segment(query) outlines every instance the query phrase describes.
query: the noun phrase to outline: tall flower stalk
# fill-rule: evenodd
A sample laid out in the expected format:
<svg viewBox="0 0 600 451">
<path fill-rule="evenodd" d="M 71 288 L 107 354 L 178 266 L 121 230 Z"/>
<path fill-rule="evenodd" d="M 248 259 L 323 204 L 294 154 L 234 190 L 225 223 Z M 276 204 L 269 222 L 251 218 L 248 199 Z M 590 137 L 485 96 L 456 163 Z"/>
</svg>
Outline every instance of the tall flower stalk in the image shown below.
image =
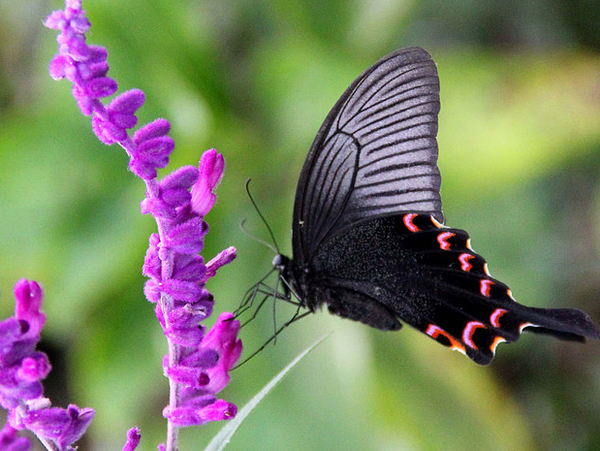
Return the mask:
<svg viewBox="0 0 600 451">
<path fill-rule="evenodd" d="M 117 143 L 128 153 L 130 170 L 145 182 L 147 196 L 141 203 L 141 213 L 153 215 L 159 232 L 151 235 L 142 273 L 149 278 L 144 289 L 147 299 L 156 305 L 155 312 L 167 339 L 169 352 L 163 360 L 163 369 L 170 382 L 169 404 L 162 413 L 168 420 L 167 442 L 159 448 L 173 451 L 178 448 L 178 428 L 233 418 L 237 410 L 235 405 L 215 397 L 229 382 L 229 372 L 241 354 L 242 344 L 238 338 L 239 322 L 228 312 L 220 314 L 214 326 L 207 332 L 201 322 L 212 314 L 214 297 L 205 287 L 207 281 L 222 266 L 232 261 L 236 255 L 235 247 L 227 248 L 207 263 L 199 256 L 209 226 L 203 219 L 215 203 L 214 190 L 223 176 L 224 158 L 212 148 L 202 155 L 198 167 L 188 166 L 181 167 L 161 180 L 157 179 L 157 170 L 167 166 L 175 142 L 168 135 L 171 126 L 166 119 L 158 119 L 138 129 L 132 136 L 129 131 L 137 125 L 136 111 L 144 104 L 145 96 L 141 90 L 133 89 L 118 95 L 106 105 L 100 100 L 117 93 L 117 82 L 106 75 L 109 69 L 106 48 L 86 44 L 86 35 L 91 25 L 82 9 L 81 0 L 65 0 L 65 10 L 52 12 L 45 22 L 45 26 L 61 31 L 58 37 L 59 51 L 50 64 L 50 74 L 55 79 L 66 78 L 73 83 L 72 93 L 82 113 L 91 117 L 92 128 L 99 140 L 108 145 Z"/>
</svg>

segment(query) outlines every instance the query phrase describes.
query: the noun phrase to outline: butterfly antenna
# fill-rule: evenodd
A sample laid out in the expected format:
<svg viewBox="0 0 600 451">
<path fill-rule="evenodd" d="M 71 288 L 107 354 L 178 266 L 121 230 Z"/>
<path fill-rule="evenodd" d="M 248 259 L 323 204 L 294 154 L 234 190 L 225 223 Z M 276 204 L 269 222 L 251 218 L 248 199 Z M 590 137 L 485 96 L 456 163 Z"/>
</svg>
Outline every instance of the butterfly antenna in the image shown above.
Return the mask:
<svg viewBox="0 0 600 451">
<path fill-rule="evenodd" d="M 277 254 L 280 254 L 279 248 L 276 241 L 274 234 L 271 228 L 263 215 L 258 207 L 251 194 L 249 188 L 249 184 L 252 179 L 248 179 L 245 186 L 247 194 L 249 198 L 255 209 L 265 225 L 267 229 L 274 244 Z"/>
<path fill-rule="evenodd" d="M 239 227 L 245 234 L 249 236 L 253 239 L 263 244 L 269 248 L 274 252 L 278 254 L 280 254 L 279 253 L 278 249 L 274 247 L 274 246 L 255 235 L 250 232 L 246 229 L 244 225 L 245 225 L 246 219 L 243 219 L 240 223 Z"/>
</svg>

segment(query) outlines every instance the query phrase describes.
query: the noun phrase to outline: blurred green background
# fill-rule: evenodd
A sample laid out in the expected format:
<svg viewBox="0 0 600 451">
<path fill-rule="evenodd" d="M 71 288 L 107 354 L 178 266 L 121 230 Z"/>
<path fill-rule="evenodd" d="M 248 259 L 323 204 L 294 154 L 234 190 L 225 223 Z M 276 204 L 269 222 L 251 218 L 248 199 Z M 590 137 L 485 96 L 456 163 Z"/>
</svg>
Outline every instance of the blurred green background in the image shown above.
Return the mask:
<svg viewBox="0 0 600 451">
<path fill-rule="evenodd" d="M 216 206 L 207 218 L 211 228 L 203 255 L 208 258 L 229 245 L 237 246 L 239 258 L 209 283 L 219 310 L 234 310 L 246 289 L 269 270 L 273 252 L 241 233 L 237 224 L 244 218 L 254 234 L 267 235 L 244 193 L 244 182 L 251 176 L 254 196 L 266 214 L 284 251 L 289 254 L 293 198 L 300 169 L 320 122 L 349 83 L 382 55 L 406 45 L 420 45 L 429 51 L 438 65 L 441 82 L 440 163 L 446 224 L 469 230 L 476 250 L 487 258 L 493 275 L 509 284 L 519 302 L 539 307 L 578 306 L 600 321 L 600 4 L 591 0 L 474 1 L 328 0 L 173 0 L 83 1 L 93 26 L 87 42 L 108 47 L 111 72 L 121 89 L 144 89 L 148 101 L 139 114 L 141 124 L 162 116 L 171 121 L 176 147 L 169 170 L 185 164 L 196 164 L 202 151 L 213 146 L 225 155 L 227 168 Z M 167 384 L 160 365 L 166 346 L 150 304 L 143 298 L 141 268 L 149 234 L 156 230 L 152 219 L 138 213 L 145 188 L 126 168 L 126 156 L 118 146 L 107 147 L 97 141 L 70 94 L 70 83 L 51 81 L 46 68 L 56 49 L 55 32 L 41 27 L 46 14 L 63 7 L 59 1 L 0 0 L 0 314 L 12 314 L 12 285 L 23 276 L 44 284 L 47 321 L 43 341 L 55 367 L 46 389 L 60 403 L 94 407 L 98 413 L 81 449 L 120 450 L 128 427 L 137 424 L 143 429 L 142 450 L 151 450 L 164 440 L 165 422 L 160 413 L 167 400 Z M 397 333 L 383 333 L 321 312 L 295 325 L 259 356 L 236 372 L 222 396 L 241 406 L 298 353 L 325 333 L 335 332 L 258 407 L 230 443 L 228 450 L 513 450 L 600 450 L 600 343 L 580 346 L 526 333 L 516 345 L 501 347 L 491 367 L 480 367 L 407 327 Z M 247 351 L 253 351 L 271 335 L 273 326 L 269 308 L 241 334 Z M 220 423 L 182 431 L 182 450 L 200 450 L 221 427 Z M 293 311 L 280 304 L 277 315 L 283 322 Z"/>
</svg>

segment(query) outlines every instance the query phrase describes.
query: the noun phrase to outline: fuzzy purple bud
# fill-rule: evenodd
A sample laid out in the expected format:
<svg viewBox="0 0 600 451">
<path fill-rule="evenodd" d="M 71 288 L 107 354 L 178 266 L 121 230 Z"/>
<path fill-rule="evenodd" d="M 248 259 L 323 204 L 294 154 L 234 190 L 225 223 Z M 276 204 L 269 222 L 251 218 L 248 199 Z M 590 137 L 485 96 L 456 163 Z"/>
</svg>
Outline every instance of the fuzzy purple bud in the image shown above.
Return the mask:
<svg viewBox="0 0 600 451">
<path fill-rule="evenodd" d="M 169 232 L 166 238 L 166 244 L 168 247 L 185 254 L 195 254 L 201 251 L 203 246 L 203 237 L 208 231 L 208 224 L 199 217 L 193 217 L 184 223 L 172 228 Z"/>
<path fill-rule="evenodd" d="M 237 409 L 235 405 L 222 400 L 217 401 L 205 407 L 198 409 L 195 407 L 181 407 L 173 409 L 165 409 L 162 414 L 169 419 L 173 424 L 179 427 L 185 427 L 204 424 L 210 421 L 216 421 L 232 419 L 237 414 Z"/>
<path fill-rule="evenodd" d="M 25 381 L 36 381 L 44 379 L 49 374 L 51 367 L 47 357 L 44 353 L 37 352 L 23 359 L 21 366 L 17 373 L 18 378 Z"/>
<path fill-rule="evenodd" d="M 174 148 L 174 140 L 168 136 L 161 136 L 163 137 L 158 137 L 147 140 L 138 145 L 137 152 L 137 156 L 147 162 L 154 164 L 156 167 L 161 168 L 165 167 L 168 163 L 170 154 L 171 154 Z"/>
<path fill-rule="evenodd" d="M 109 77 L 99 77 L 88 81 L 84 86 L 87 95 L 91 97 L 97 98 L 101 98 L 110 96 L 114 94 L 118 89 L 117 82 L 113 79 Z"/>
<path fill-rule="evenodd" d="M 128 114 L 132 114 L 144 104 L 145 99 L 145 95 L 142 90 L 136 89 L 132 89 L 121 94 L 111 101 L 108 107 L 109 110 L 117 113 Z"/>
<path fill-rule="evenodd" d="M 127 435 L 127 440 L 125 445 L 122 451 L 134 451 L 137 447 L 141 439 L 141 435 L 140 431 L 138 427 L 135 427 L 128 430 Z"/>
<path fill-rule="evenodd" d="M 194 282 L 183 281 L 175 279 L 168 279 L 163 281 L 161 287 L 163 292 L 177 300 L 190 303 L 194 303 L 206 298 L 208 294 L 207 290 L 198 284 Z"/>
<path fill-rule="evenodd" d="M 160 183 L 160 190 L 168 190 L 183 189 L 188 190 L 198 181 L 199 173 L 198 169 L 192 166 L 183 166 L 164 178 Z"/>
<path fill-rule="evenodd" d="M 27 337 L 37 336 L 42 330 L 45 320 L 45 316 L 41 311 L 41 306 L 43 295 L 42 287 L 34 281 L 29 282 L 27 279 L 22 279 L 17 282 L 14 289 L 15 301 L 15 317 L 20 320 L 25 321 L 29 324 L 29 328 L 27 332 Z"/>
<path fill-rule="evenodd" d="M 17 430 L 13 428 L 7 423 L 4 428 L 0 432 L 0 450 L 5 451 L 28 451 L 30 448 L 30 444 L 28 439 L 24 437 L 19 437 L 17 434 Z"/>
<path fill-rule="evenodd" d="M 153 279 L 149 279 L 144 286 L 144 295 L 146 296 L 147 300 L 153 303 L 157 303 L 160 299 L 161 295 L 160 287 L 157 282 Z M 160 311 L 160 304 L 159 306 L 158 305 Z"/>
<path fill-rule="evenodd" d="M 206 386 L 209 382 L 209 376 L 201 368 L 187 367 L 182 366 L 170 367 L 166 366 L 164 369 L 166 376 L 178 382 L 197 389 Z"/>
<path fill-rule="evenodd" d="M 203 280 L 206 272 L 206 267 L 201 256 L 197 255 L 191 255 L 179 254 L 175 259 L 175 264 L 173 274 L 173 278 L 181 280 L 194 281 Z"/>
<path fill-rule="evenodd" d="M 235 247 L 232 246 L 222 251 L 216 256 L 212 259 L 206 264 L 206 272 L 205 279 L 207 280 L 215 275 L 217 270 L 223 266 L 232 262 L 236 258 L 237 252 Z"/>
<path fill-rule="evenodd" d="M 54 11 L 49 15 L 44 23 L 45 26 L 51 29 L 59 30 L 65 28 L 67 22 L 63 11 Z"/>
</svg>

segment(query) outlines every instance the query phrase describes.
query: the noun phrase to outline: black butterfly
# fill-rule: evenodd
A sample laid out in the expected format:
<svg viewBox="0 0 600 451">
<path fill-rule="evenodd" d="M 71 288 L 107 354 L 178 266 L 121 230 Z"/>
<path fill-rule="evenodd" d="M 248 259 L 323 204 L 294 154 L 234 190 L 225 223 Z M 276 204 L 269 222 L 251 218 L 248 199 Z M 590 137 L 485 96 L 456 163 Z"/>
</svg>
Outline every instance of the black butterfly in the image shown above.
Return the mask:
<svg viewBox="0 0 600 451">
<path fill-rule="evenodd" d="M 437 116 L 440 108 L 438 71 L 429 54 L 421 48 L 412 47 L 397 51 L 381 59 L 357 78 L 343 94 L 326 118 L 313 143 L 301 173 L 296 194 L 293 219 L 293 261 L 282 255 L 276 255 L 273 263 L 286 287 L 284 296 L 289 300 L 290 290 L 298 297 L 300 306 L 315 312 L 323 303 L 334 314 L 383 330 L 398 330 L 404 321 L 447 347 L 460 351 L 479 364 L 490 364 L 498 343 L 516 341 L 523 330 L 548 334 L 566 340 L 585 341 L 585 337 L 600 338 L 600 333 L 586 313 L 575 309 L 546 309 L 526 307 L 515 302 L 508 286 L 490 276 L 485 260 L 471 249 L 466 231 L 444 227 L 439 188 L 441 180 L 437 162 Z"/>
</svg>

